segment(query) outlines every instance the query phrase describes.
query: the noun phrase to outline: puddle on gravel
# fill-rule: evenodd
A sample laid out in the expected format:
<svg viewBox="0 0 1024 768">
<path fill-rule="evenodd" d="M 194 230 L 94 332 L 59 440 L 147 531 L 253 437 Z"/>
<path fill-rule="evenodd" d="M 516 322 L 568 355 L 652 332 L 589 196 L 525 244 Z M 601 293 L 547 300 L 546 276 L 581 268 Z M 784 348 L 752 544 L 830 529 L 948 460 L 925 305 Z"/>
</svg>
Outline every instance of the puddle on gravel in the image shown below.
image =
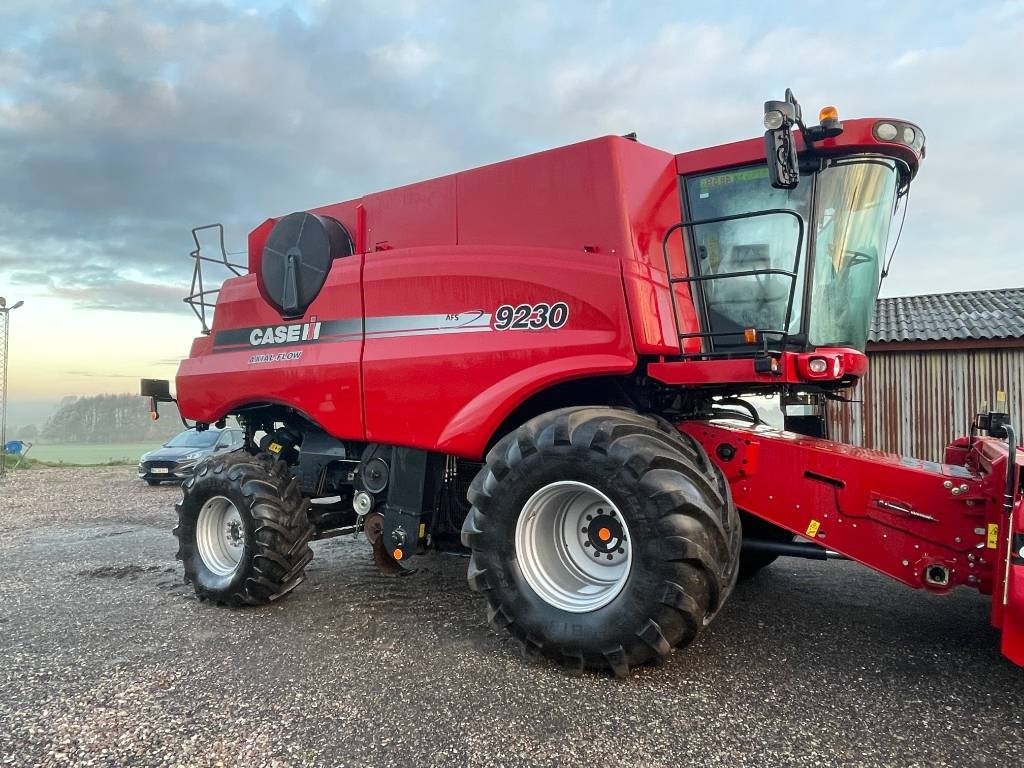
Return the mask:
<svg viewBox="0 0 1024 768">
<path fill-rule="evenodd" d="M 122 530 L 106 532 L 84 537 L 82 540 L 87 541 L 97 540 L 107 538 L 133 533 L 137 529 L 131 528 L 126 530 Z"/>
<path fill-rule="evenodd" d="M 133 580 L 145 574 L 162 571 L 167 572 L 173 572 L 174 569 L 160 566 L 142 566 L 134 564 L 119 566 L 103 566 L 78 572 L 77 575 L 98 578 L 129 579 Z"/>
</svg>

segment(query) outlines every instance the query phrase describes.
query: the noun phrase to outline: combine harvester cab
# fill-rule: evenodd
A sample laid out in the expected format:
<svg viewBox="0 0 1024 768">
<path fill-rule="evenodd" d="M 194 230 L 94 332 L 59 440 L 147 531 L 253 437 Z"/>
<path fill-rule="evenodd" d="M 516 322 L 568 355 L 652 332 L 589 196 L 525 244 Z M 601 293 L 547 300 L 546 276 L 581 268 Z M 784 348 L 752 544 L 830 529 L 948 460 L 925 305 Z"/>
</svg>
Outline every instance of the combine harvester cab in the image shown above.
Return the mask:
<svg viewBox="0 0 1024 768">
<path fill-rule="evenodd" d="M 682 348 L 697 367 L 667 360 L 648 367 L 650 375 L 668 384 L 711 389 L 726 396 L 776 390 L 792 404 L 816 403 L 811 415 L 786 418 L 787 432 L 756 424 L 748 429 L 688 419 L 679 428 L 697 438 L 728 478 L 736 504 L 748 517 L 743 549 L 752 571 L 782 555 L 816 558 L 843 557 L 855 560 L 910 586 L 941 594 L 964 584 L 992 596 L 991 624 L 1002 630 L 1002 653 L 1018 664 L 1024 664 L 1024 518 L 1023 457 L 1006 409 L 978 414 L 968 436 L 950 444 L 941 463 L 862 449 L 826 440 L 824 398 L 836 396 L 866 372 L 865 343 L 892 222 L 926 153 L 922 129 L 901 119 L 839 120 L 834 108 L 822 109 L 819 126 L 805 127 L 796 101 L 789 92 L 784 102 L 766 102 L 764 153 L 753 140 L 677 156 L 685 218 L 665 235 L 665 256 Z M 727 251 L 722 232 L 740 223 L 776 219 Z M 788 219 L 793 266 L 765 257 Z M 686 273 L 675 275 L 669 237 L 680 230 Z M 699 330 L 690 330 L 687 315 L 691 301 L 705 311 Z M 748 205 L 753 196 L 763 201 L 759 210 Z M 813 188 L 798 192 L 811 179 Z"/>
<path fill-rule="evenodd" d="M 983 413 L 937 464 L 829 442 L 823 405 L 856 383 L 868 369 L 864 347 L 893 229 L 925 154 L 925 134 L 914 124 L 884 117 L 841 121 L 830 107 L 810 126 L 789 92 L 784 100 L 765 103 L 763 137 L 676 155 L 622 137 L 605 137 L 265 221 L 249 235 L 247 264 L 230 262 L 220 235 L 219 256 L 202 256 L 197 229 L 192 304 L 204 326 L 175 382 L 178 408 L 201 429 L 235 415 L 246 431 L 245 448 L 204 463 L 185 485 L 176 531 L 186 576 L 201 598 L 236 607 L 273 601 L 302 583 L 311 539 L 363 532 L 385 574 L 407 574 L 406 561 L 428 548 L 469 548 L 468 584 L 486 598 L 488 619 L 533 652 L 568 666 L 624 673 L 690 642 L 724 604 L 736 583 L 781 556 L 851 558 L 914 588 L 942 593 L 962 584 L 993 596 L 992 622 L 1003 630 L 1003 652 L 1024 664 L 1024 513 L 1016 435 L 1006 412 Z M 784 432 L 766 427 L 746 396 L 779 395 L 787 410 Z M 219 290 L 203 280 L 202 266 L 214 260 L 232 273 Z M 147 382 L 142 391 L 156 402 L 171 399 L 169 382 Z"/>
</svg>

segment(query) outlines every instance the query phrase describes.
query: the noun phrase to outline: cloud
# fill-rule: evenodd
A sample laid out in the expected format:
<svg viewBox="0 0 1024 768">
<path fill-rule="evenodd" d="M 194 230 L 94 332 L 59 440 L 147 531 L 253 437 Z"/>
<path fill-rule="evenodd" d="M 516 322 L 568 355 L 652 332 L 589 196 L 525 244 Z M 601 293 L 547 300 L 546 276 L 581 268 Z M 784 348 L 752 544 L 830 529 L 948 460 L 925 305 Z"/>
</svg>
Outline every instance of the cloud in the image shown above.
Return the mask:
<svg viewBox="0 0 1024 768">
<path fill-rule="evenodd" d="M 54 296 L 65 299 L 82 308 L 88 309 L 107 310 L 111 309 L 134 312 L 182 312 L 182 292 L 172 287 L 139 282 L 117 277 L 99 284 L 89 285 L 53 285 L 51 291 Z"/>
<path fill-rule="evenodd" d="M 905 115 L 924 125 L 930 154 L 914 191 L 903 246 L 885 291 L 903 293 L 1024 283 L 1013 257 L 1019 249 L 1015 206 L 1024 157 L 1014 134 L 1024 109 L 1016 99 L 1019 42 L 1024 36 L 1021 3 L 997 3 L 939 15 L 929 3 L 869 4 L 856 13 L 814 1 L 769 17 L 758 4 L 724 18 L 671 4 L 618 5 L 610 3 L 525 4 L 313 2 L 296 7 L 195 1 L 111 2 L 90 5 L 7 2 L 0 16 L 0 279 L 57 296 L 80 307 L 178 313 L 191 275 L 189 230 L 194 224 L 223 220 L 233 249 L 243 245 L 246 231 L 267 217 L 600 134 L 638 131 L 642 140 L 677 152 L 758 134 L 761 103 L 791 85 L 808 106 L 837 102 L 844 113 Z"/>
</svg>

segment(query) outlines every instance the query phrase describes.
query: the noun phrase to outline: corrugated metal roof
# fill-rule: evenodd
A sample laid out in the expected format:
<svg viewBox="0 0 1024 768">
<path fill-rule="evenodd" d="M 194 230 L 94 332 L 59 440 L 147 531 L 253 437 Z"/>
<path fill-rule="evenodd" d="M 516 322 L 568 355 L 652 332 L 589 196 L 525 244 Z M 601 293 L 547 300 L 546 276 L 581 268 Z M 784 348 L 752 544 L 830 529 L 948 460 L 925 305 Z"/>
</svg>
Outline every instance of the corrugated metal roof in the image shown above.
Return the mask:
<svg viewBox="0 0 1024 768">
<path fill-rule="evenodd" d="M 869 340 L 875 342 L 924 341 L 1024 338 L 1024 288 L 1004 289 L 886 298 L 879 299 L 876 305 Z"/>
</svg>

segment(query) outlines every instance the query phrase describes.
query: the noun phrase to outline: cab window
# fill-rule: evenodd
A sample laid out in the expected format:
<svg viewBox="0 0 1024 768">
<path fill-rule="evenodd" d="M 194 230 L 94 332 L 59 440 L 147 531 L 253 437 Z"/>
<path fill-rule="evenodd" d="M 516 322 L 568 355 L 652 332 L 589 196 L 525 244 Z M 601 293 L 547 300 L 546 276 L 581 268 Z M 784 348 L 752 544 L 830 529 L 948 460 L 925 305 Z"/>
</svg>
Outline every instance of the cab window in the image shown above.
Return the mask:
<svg viewBox="0 0 1024 768">
<path fill-rule="evenodd" d="M 769 332 L 768 341 L 777 343 L 783 333 L 796 333 L 800 329 L 807 242 L 806 232 L 801 236 L 800 216 L 807 221 L 812 184 L 805 183 L 792 190 L 775 189 L 770 184 L 766 165 L 758 165 L 689 177 L 685 181 L 690 222 L 760 212 L 752 216 L 696 225 L 691 228 L 695 264 L 699 275 L 712 277 L 701 282 L 706 312 L 706 330 L 713 334 L 712 343 L 715 348 L 744 345 L 744 329 L 752 328 Z M 773 270 L 792 271 L 796 269 L 795 291 L 793 278 Z M 786 212 L 766 213 L 775 208 Z"/>
</svg>

